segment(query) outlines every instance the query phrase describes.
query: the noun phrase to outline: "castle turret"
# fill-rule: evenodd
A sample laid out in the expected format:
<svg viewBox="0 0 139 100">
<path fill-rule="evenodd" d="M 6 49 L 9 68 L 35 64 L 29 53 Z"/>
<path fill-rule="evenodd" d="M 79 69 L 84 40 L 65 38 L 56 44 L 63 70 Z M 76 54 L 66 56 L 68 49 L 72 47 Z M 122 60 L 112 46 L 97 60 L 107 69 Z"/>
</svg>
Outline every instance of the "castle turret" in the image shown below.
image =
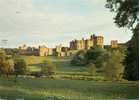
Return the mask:
<svg viewBox="0 0 139 100">
<path fill-rule="evenodd" d="M 118 41 L 116 40 L 111 40 L 111 48 L 117 48 L 118 46 Z"/>
</svg>

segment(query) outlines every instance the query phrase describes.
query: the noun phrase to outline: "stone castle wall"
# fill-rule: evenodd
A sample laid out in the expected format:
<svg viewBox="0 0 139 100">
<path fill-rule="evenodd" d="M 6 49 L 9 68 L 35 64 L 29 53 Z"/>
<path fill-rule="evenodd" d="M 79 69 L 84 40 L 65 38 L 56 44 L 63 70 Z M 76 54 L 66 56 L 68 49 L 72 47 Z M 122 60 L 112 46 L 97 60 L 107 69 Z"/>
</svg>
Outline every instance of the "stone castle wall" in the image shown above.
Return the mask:
<svg viewBox="0 0 139 100">
<path fill-rule="evenodd" d="M 103 48 L 104 46 L 104 38 L 101 36 L 97 36 L 93 35 L 90 37 L 90 39 L 83 40 L 85 39 L 79 40 L 74 40 L 70 42 L 70 49 L 73 50 L 78 50 L 85 49 L 89 49 L 94 46 L 99 46 Z"/>
<path fill-rule="evenodd" d="M 85 39 L 77 40 L 76 39 L 71 41 L 70 43 L 70 47 L 63 47 L 61 44 L 56 46 L 56 48 L 48 48 L 44 46 L 39 46 L 39 48 L 37 49 L 33 49 L 35 48 L 28 47 L 25 45 L 24 45 L 20 47 L 19 48 L 21 52 L 21 54 L 26 55 L 32 55 L 47 56 L 53 55 L 56 56 L 69 56 L 75 54 L 77 51 L 87 49 L 85 50 L 92 48 L 90 47 L 99 46 L 102 48 L 104 48 L 104 37 L 102 36 L 91 35 L 89 39 Z M 110 47 L 113 48 L 117 48 L 118 46 L 118 41 L 116 40 L 112 40 L 111 43 Z"/>
</svg>

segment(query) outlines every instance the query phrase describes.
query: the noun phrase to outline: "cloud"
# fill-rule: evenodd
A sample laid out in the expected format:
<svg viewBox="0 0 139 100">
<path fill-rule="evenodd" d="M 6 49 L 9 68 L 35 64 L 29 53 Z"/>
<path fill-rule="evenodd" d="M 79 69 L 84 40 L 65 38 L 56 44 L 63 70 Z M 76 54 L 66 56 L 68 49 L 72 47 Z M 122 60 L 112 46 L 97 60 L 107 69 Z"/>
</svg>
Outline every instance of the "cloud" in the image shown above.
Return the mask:
<svg viewBox="0 0 139 100">
<path fill-rule="evenodd" d="M 106 43 L 107 43 L 112 39 L 115 37 L 119 39 L 120 41 L 122 40 L 127 41 L 131 36 L 129 31 L 125 31 L 125 28 L 124 30 L 116 28 L 115 24 L 113 22 L 113 14 L 108 11 L 104 6 L 105 4 L 105 0 L 0 0 L 0 8 L 1 6 L 0 13 L 0 39 L 5 39 L 5 38 L 9 40 L 9 44 L 7 45 L 13 46 L 17 46 L 20 44 L 24 43 L 36 45 L 36 44 L 40 44 L 46 42 L 49 46 L 54 45 L 58 43 L 64 42 L 66 46 L 70 40 L 75 38 L 80 38 L 83 36 L 87 37 L 90 35 L 86 32 L 92 32 L 97 34 L 101 34 L 105 36 L 107 40 Z M 120 33 L 124 33 L 127 34 L 126 36 Z"/>
</svg>

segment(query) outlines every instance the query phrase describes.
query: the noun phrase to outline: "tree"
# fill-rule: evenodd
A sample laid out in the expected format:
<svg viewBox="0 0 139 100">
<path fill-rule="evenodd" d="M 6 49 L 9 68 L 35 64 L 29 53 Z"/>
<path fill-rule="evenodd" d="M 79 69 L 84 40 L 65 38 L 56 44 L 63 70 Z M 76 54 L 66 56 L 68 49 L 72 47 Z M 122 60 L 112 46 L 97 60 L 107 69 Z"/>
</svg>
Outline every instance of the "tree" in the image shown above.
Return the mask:
<svg viewBox="0 0 139 100">
<path fill-rule="evenodd" d="M 13 49 L 9 48 L 6 48 L 5 51 L 7 55 L 11 55 L 14 56 L 18 55 L 19 51 L 17 48 L 11 48 Z"/>
<path fill-rule="evenodd" d="M 104 73 L 106 77 L 107 78 L 111 80 L 121 80 L 124 72 L 124 68 L 123 61 L 125 56 L 124 55 L 124 54 L 117 50 L 114 51 L 105 53 L 105 55 L 103 57 L 105 60 L 101 62 L 102 64 Z M 106 58 L 108 59 L 105 59 Z"/>
<path fill-rule="evenodd" d="M 125 59 L 126 63 L 125 74 L 125 78 L 127 78 L 129 80 L 139 80 L 139 24 L 138 27 L 134 30 L 134 34 L 130 42 L 129 42 L 127 50 L 128 50 L 127 56 L 126 57 L 126 61 Z"/>
<path fill-rule="evenodd" d="M 4 66 L 4 63 L 6 59 L 6 55 L 4 51 L 5 50 L 0 49 L 0 74 L 4 73 L 3 72 L 2 70 Z"/>
<path fill-rule="evenodd" d="M 91 63 L 88 65 L 88 71 L 91 75 L 95 75 L 96 73 L 96 68 L 95 64 Z"/>
<path fill-rule="evenodd" d="M 7 57 L 6 60 L 5 65 L 4 72 L 7 76 L 8 79 L 9 74 L 10 74 L 14 72 L 14 61 L 11 57 Z"/>
<path fill-rule="evenodd" d="M 138 51 L 139 49 L 139 43 L 138 45 L 139 39 L 139 30 L 138 32 L 139 28 L 139 0 L 107 0 L 107 2 L 106 7 L 112 9 L 110 10 L 116 12 L 115 21 L 116 24 L 120 27 L 127 27 L 131 29 L 132 29 L 133 33 L 133 35 L 131 39 L 127 44 L 128 44 L 127 47 L 128 47 L 127 50 L 128 51 L 127 56 L 125 60 L 126 64 L 125 71 L 125 78 L 129 80 L 139 80 L 139 59 L 138 61 L 139 55 Z"/>
<path fill-rule="evenodd" d="M 16 80 L 18 76 L 18 75 L 22 75 L 26 74 L 27 70 L 27 66 L 25 60 L 23 59 L 15 59 L 14 71 L 15 77 L 15 83 L 16 81 Z"/>
<path fill-rule="evenodd" d="M 48 69 L 47 68 L 47 61 L 45 59 L 41 65 L 41 74 L 46 75 L 48 74 L 48 70 L 47 72 Z"/>
<path fill-rule="evenodd" d="M 85 56 L 86 52 L 84 50 L 80 50 L 80 52 L 79 50 L 73 58 L 72 57 L 71 63 L 72 65 L 81 66 L 86 64 L 86 60 Z"/>
<path fill-rule="evenodd" d="M 107 2 L 106 7 L 110 9 L 112 10 L 110 11 L 116 12 L 115 21 L 115 22 L 119 27 L 123 27 L 134 28 L 134 25 L 135 27 L 137 23 L 138 25 L 139 15 L 138 17 L 139 13 L 139 0 L 107 0 Z"/>
<path fill-rule="evenodd" d="M 100 67 L 100 63 L 99 63 L 100 61 L 100 57 L 102 57 L 106 51 L 106 50 L 100 47 L 94 47 L 92 48 L 91 48 L 88 50 L 87 51 L 85 55 L 85 56 L 87 60 L 87 64 L 91 63 L 95 64 L 95 65 L 98 69 Z M 103 59 L 102 58 L 102 60 L 103 60 Z"/>
<path fill-rule="evenodd" d="M 44 61 L 41 67 L 41 73 L 45 75 L 51 76 L 51 75 L 55 74 L 56 70 L 56 66 L 50 61 L 52 60 L 48 60 Z"/>
<path fill-rule="evenodd" d="M 1 74 L 5 74 L 7 77 L 8 79 L 9 75 L 10 74 L 14 71 L 14 62 L 11 56 L 6 55 L 5 51 L 4 50 L 0 50 L 0 70 Z"/>
</svg>

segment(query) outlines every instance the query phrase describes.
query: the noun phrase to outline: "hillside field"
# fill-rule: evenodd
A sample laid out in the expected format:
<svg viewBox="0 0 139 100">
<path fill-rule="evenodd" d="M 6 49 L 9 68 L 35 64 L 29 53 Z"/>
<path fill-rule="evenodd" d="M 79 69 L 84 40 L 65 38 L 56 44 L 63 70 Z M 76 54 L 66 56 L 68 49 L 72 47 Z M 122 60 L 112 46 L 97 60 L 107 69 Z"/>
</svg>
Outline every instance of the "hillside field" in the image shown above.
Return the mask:
<svg viewBox="0 0 139 100">
<path fill-rule="evenodd" d="M 138 99 L 139 97 L 139 82 L 130 82 L 126 81 L 122 82 L 99 81 L 89 80 L 91 81 L 86 80 L 82 80 L 72 79 L 73 80 L 67 79 L 60 79 L 62 78 L 56 79 L 43 78 L 27 77 L 22 77 L 18 78 L 18 82 L 16 83 L 14 82 L 14 78 L 12 75 L 9 79 L 3 78 L 5 77 L 0 77 L 0 99 L 9 100 L 18 100 L 16 99 L 23 100 L 98 100 L 119 99 Z M 47 57 L 27 56 L 19 56 L 22 58 L 27 62 L 27 64 L 31 71 L 37 71 L 41 70 L 39 65 L 45 60 L 49 59 L 56 65 L 57 69 L 57 75 L 63 75 L 78 76 L 83 75 L 81 76 L 93 77 L 88 75 L 87 68 L 86 66 L 71 66 L 70 63 L 70 57 L 58 58 L 60 57 Z"/>
<path fill-rule="evenodd" d="M 71 57 L 60 57 L 50 56 L 46 57 L 34 56 L 21 56 L 19 57 L 23 58 L 26 62 L 31 71 L 36 71 L 40 70 L 40 66 L 39 66 L 42 62 L 43 64 L 43 61 L 47 60 L 51 60 L 56 67 L 57 71 L 56 69 L 57 73 L 85 73 L 87 72 L 86 69 L 87 71 L 86 67 L 82 66 L 78 67 L 80 66 L 72 66 L 70 63 Z"/>
</svg>

